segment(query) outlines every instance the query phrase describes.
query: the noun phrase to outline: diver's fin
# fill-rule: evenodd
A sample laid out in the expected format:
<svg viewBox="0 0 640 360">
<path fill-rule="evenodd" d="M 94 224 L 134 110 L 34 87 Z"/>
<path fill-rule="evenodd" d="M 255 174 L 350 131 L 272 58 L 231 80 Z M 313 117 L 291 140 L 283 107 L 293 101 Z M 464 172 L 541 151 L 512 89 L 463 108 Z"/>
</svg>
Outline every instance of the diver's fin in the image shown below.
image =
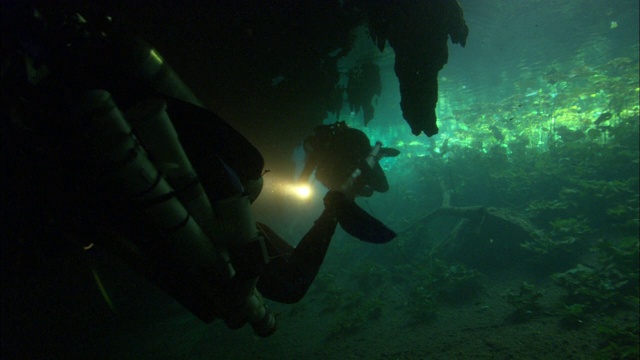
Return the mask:
<svg viewBox="0 0 640 360">
<path fill-rule="evenodd" d="M 354 201 L 349 201 L 342 205 L 338 217 L 338 222 L 345 231 L 351 235 L 363 241 L 371 243 L 385 243 L 391 241 L 397 234 L 361 208 Z"/>
<path fill-rule="evenodd" d="M 379 156 L 382 157 L 395 157 L 399 155 L 400 153 L 400 151 L 396 149 L 392 148 L 388 148 L 384 147 L 386 148 L 381 148 L 378 153 Z"/>
</svg>

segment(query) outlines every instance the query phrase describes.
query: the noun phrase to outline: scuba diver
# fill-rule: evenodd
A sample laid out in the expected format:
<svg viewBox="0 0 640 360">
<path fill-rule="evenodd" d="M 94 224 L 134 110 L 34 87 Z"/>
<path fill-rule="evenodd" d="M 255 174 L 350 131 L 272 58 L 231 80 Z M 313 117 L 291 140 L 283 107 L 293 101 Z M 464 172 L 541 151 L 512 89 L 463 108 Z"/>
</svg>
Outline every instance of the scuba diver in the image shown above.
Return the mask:
<svg viewBox="0 0 640 360">
<path fill-rule="evenodd" d="M 388 191 L 389 187 L 386 175 L 377 160 L 373 168 L 366 166 L 365 161 L 372 149 L 369 139 L 365 133 L 357 129 L 349 127 L 344 121 L 339 121 L 333 124 L 317 126 L 311 135 L 304 140 L 303 145 L 306 154 L 305 165 L 299 177 L 300 181 L 307 181 L 315 169 L 315 178 L 327 188 L 331 190 L 339 190 L 345 180 L 358 168 L 363 172 L 354 185 L 355 195 L 363 197 L 371 197 L 374 191 L 382 193 Z M 396 157 L 400 152 L 395 149 L 381 147 L 376 155 L 376 160 L 385 157 Z"/>
<path fill-rule="evenodd" d="M 263 297 L 288 304 L 300 300 L 314 280 L 338 224 L 365 242 L 386 243 L 396 234 L 358 208 L 350 195 L 353 189 L 369 186 L 375 191 L 386 191 L 386 180 L 377 162 L 380 145 L 358 147 L 360 169 L 331 174 L 331 189 L 324 198 L 325 209 L 295 249 L 252 215 L 251 204 L 261 192 L 264 161 L 259 151 L 226 122 L 204 107 L 155 49 L 142 40 L 122 35 L 110 28 L 110 18 L 90 19 L 77 13 L 13 3 L 2 11 L 2 160 L 3 206 L 11 210 L 2 229 L 3 249 L 17 249 L 27 236 L 43 242 L 71 234 L 86 248 L 95 243 L 109 249 L 207 324 L 219 317 L 231 330 L 250 324 L 258 336 L 270 336 L 277 328 L 276 319 L 264 302 Z M 341 187 L 337 177 L 345 175 Z M 355 154 L 348 158 L 357 163 Z"/>
</svg>

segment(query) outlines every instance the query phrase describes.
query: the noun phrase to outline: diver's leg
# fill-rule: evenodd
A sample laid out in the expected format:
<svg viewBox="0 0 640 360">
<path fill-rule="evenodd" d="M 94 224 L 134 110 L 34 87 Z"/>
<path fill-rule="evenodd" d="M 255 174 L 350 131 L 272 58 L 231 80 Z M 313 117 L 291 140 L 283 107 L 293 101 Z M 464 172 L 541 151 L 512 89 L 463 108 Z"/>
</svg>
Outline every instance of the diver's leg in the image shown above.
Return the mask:
<svg viewBox="0 0 640 360">
<path fill-rule="evenodd" d="M 288 256 L 293 253 L 294 249 L 291 245 L 274 232 L 271 228 L 266 225 L 262 223 L 258 222 L 257 225 L 258 228 L 265 238 L 265 244 L 268 254 L 270 258 L 276 258 L 282 256 Z"/>
<path fill-rule="evenodd" d="M 312 228 L 308 231 L 292 253 L 287 253 L 274 257 L 266 266 L 257 285 L 258 290 L 266 297 L 272 300 L 284 303 L 295 303 L 303 297 L 314 280 L 323 261 L 337 224 L 335 212 L 330 210 L 325 210 Z"/>
</svg>

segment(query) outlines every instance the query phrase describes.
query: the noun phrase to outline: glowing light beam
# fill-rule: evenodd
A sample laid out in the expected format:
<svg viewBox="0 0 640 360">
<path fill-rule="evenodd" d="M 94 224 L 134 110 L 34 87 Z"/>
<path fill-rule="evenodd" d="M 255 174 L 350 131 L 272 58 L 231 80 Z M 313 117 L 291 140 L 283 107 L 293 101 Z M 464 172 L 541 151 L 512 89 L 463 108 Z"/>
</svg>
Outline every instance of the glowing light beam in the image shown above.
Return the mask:
<svg viewBox="0 0 640 360">
<path fill-rule="evenodd" d="M 306 184 L 291 184 L 289 187 L 289 192 L 301 199 L 308 199 L 311 195 L 312 192 L 310 186 Z"/>
</svg>

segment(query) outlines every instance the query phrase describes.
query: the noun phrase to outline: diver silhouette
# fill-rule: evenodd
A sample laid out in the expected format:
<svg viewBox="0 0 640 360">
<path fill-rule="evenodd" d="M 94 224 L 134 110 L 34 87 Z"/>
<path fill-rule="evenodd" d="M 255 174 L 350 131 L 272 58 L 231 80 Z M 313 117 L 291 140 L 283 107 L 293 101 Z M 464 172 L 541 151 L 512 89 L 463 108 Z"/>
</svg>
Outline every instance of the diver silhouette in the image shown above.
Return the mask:
<svg viewBox="0 0 640 360">
<path fill-rule="evenodd" d="M 354 188 L 356 196 L 369 197 L 375 192 L 383 193 L 389 190 L 389 185 L 385 173 L 380 165 L 376 160 L 373 167 L 365 165 L 365 160 L 372 150 L 369 138 L 365 133 L 357 129 L 349 127 L 343 120 L 330 125 L 321 125 L 314 128 L 313 133 L 304 140 L 303 147 L 306 153 L 305 165 L 299 177 L 300 181 L 308 181 L 314 170 L 316 179 L 327 188 L 331 190 L 339 190 L 346 179 L 357 169 L 362 170 L 362 175 L 355 181 Z M 396 157 L 400 151 L 390 148 L 380 148 L 375 156 L 377 160 L 383 157 Z"/>
<path fill-rule="evenodd" d="M 1 232 L 8 249 L 21 248 L 25 238 L 46 233 L 33 230 L 44 226 L 51 235 L 39 237 L 33 242 L 48 242 L 54 237 L 72 235 L 88 246 L 95 243 L 110 250 L 206 323 L 220 318 L 232 330 L 250 324 L 258 336 L 271 336 L 278 326 L 275 317 L 263 301 L 263 296 L 284 303 L 298 302 L 313 282 L 338 223 L 364 241 L 380 244 L 391 240 L 396 234 L 356 206 L 350 194 L 354 188 L 363 189 L 362 179 L 377 192 L 389 189 L 383 171 L 367 153 L 377 155 L 381 146 L 371 148 L 365 135 L 344 127 L 328 154 L 353 143 L 358 145 L 344 157 L 351 161 L 329 169 L 330 162 L 321 162 L 320 176 L 333 187 L 324 198 L 325 209 L 295 249 L 268 227 L 254 220 L 251 204 L 261 192 L 264 161 L 262 155 L 246 138 L 217 115 L 205 108 L 154 48 L 142 40 L 109 31 L 109 19 L 89 21 L 77 13 L 32 8 L 28 3 L 12 6 L 13 32 L 3 33 L 2 110 L 2 197 L 12 210 L 5 220 L 14 225 Z M 374 175 L 361 176 L 353 172 L 360 161 L 363 175 L 368 171 Z M 11 267 L 19 263 L 18 257 L 7 260 Z"/>
</svg>

